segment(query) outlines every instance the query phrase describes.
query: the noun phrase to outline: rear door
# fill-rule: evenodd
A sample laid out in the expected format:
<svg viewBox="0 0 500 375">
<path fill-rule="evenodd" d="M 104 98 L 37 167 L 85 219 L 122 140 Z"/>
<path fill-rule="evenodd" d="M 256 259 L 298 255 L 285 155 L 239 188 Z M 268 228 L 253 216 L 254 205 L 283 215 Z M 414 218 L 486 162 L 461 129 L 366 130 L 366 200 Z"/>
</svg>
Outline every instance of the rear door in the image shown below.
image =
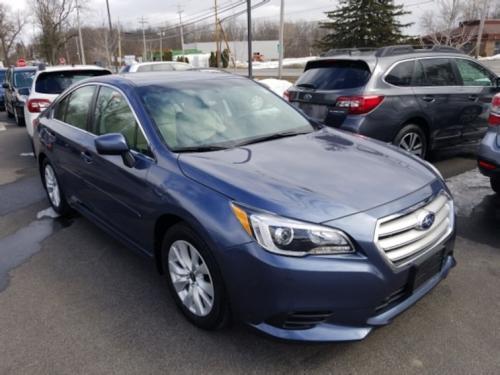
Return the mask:
<svg viewBox="0 0 500 375">
<path fill-rule="evenodd" d="M 421 108 L 427 115 L 431 122 L 430 126 L 432 146 L 435 147 L 444 142 L 449 143 L 454 143 L 459 142 L 462 130 L 460 118 L 463 105 L 461 96 L 459 80 L 455 72 L 452 59 L 444 57 L 438 57 L 436 58 L 425 58 L 417 59 L 416 64 L 414 93 Z"/>
<path fill-rule="evenodd" d="M 94 136 L 88 131 L 89 117 L 95 96 L 96 85 L 87 85 L 77 88 L 57 103 L 53 111 L 50 127 L 40 129 L 40 141 L 46 144 L 47 148 L 53 152 L 52 158 L 56 159 L 55 166 L 65 188 L 68 199 L 72 202 L 81 203 L 91 187 L 85 183 L 86 177 L 86 167 L 89 161 L 86 151 L 89 145 L 93 144 Z"/>
<path fill-rule="evenodd" d="M 304 72 L 297 81 L 294 87 L 290 92 L 290 102 L 299 108 L 310 117 L 316 120 L 326 123 L 327 125 L 340 127 L 348 112 L 334 107 L 339 96 L 346 96 L 359 95 L 369 79 L 371 74 L 369 66 L 364 61 L 358 60 L 316 60 L 308 63 Z"/>
<path fill-rule="evenodd" d="M 462 108 L 459 120 L 463 127 L 462 134 L 462 142 L 472 141 L 476 141 L 484 136 L 488 128 L 488 117 L 493 96 L 499 91 L 496 85 L 496 76 L 481 65 L 472 60 L 461 58 L 454 58 L 455 64 L 460 80 L 462 86 L 460 99 L 462 103 Z"/>
</svg>

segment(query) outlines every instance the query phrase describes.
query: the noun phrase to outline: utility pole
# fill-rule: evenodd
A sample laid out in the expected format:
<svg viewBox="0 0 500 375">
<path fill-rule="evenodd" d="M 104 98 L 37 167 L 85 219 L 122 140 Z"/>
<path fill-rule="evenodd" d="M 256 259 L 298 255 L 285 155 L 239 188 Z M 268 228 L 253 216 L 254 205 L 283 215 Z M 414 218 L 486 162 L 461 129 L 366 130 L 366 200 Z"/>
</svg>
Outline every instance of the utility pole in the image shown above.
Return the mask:
<svg viewBox="0 0 500 375">
<path fill-rule="evenodd" d="M 220 68 L 221 55 L 220 54 L 219 33 L 219 26 L 218 13 L 218 9 L 217 0 L 214 0 L 215 6 L 215 33 L 216 53 L 216 62 L 217 68 Z"/>
<path fill-rule="evenodd" d="M 111 43 L 112 45 L 113 32 L 111 18 L 109 3 L 109 0 L 106 0 L 107 11 L 109 28 L 109 32 L 108 43 Z M 112 66 L 112 58 L 114 54 L 114 52 L 110 51 L 110 63 Z M 108 46 L 108 50 L 112 50 L 109 48 Z M 117 69 L 117 66 L 114 67 Z"/>
<path fill-rule="evenodd" d="M 76 5 L 77 19 L 77 23 L 79 39 L 79 44 L 80 56 L 81 64 L 84 65 L 86 64 L 83 41 L 81 28 L 80 19 L 80 14 L 78 2 L 77 0 L 75 1 Z"/>
<path fill-rule="evenodd" d="M 184 50 L 185 50 L 184 45 L 184 36 L 183 32 L 182 15 L 183 11 L 179 5 L 178 11 L 180 27 L 181 46 L 181 47 L 183 58 L 185 53 Z"/>
<path fill-rule="evenodd" d="M 160 27 L 160 34 L 159 32 L 160 38 L 160 61 L 163 61 L 163 45 L 162 40 L 163 32 Z"/>
<path fill-rule="evenodd" d="M 247 24 L 248 32 L 247 30 L 248 38 L 248 77 L 253 80 L 253 75 L 252 62 L 253 58 L 252 45 L 252 30 L 251 9 L 251 0 L 247 0 Z"/>
<path fill-rule="evenodd" d="M 118 59 L 117 63 L 121 66 L 122 60 L 122 53 L 121 36 L 121 26 L 119 20 L 118 21 Z"/>
<path fill-rule="evenodd" d="M 481 44 L 484 28 L 485 23 L 489 8 L 489 0 L 483 0 L 484 2 L 484 7 L 482 13 L 478 32 L 475 51 L 475 57 L 477 58 L 479 57 Z"/>
<path fill-rule="evenodd" d="M 278 78 L 281 79 L 282 77 L 283 64 L 284 50 L 284 0 L 281 0 L 280 14 L 280 18 L 279 39 L 279 61 L 278 74 Z"/>
<path fill-rule="evenodd" d="M 141 17 L 141 18 L 139 21 L 142 27 L 143 41 L 143 61 L 146 61 L 147 57 L 147 50 L 145 34 L 145 28 L 144 26 L 147 22 L 148 21 L 143 18 L 145 17 Z"/>
</svg>

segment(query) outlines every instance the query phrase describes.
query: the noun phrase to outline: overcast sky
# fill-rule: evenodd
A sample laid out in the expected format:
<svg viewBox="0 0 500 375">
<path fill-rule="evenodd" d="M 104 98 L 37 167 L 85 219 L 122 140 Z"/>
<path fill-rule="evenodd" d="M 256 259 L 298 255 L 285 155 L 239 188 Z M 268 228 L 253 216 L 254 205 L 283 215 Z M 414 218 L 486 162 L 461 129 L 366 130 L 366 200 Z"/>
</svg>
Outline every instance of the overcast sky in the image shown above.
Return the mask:
<svg viewBox="0 0 500 375">
<path fill-rule="evenodd" d="M 144 16 L 153 27 L 168 21 L 173 24 L 177 18 L 178 5 L 184 10 L 183 17 L 186 19 L 214 7 L 214 0 L 109 0 L 113 22 L 117 19 L 126 27 L 138 27 L 138 18 Z M 317 21 L 325 19 L 324 11 L 336 9 L 339 0 L 285 0 L 285 13 L 287 19 L 302 20 L 312 20 Z M 404 17 L 403 22 L 416 22 L 413 26 L 405 30 L 410 34 L 416 34 L 420 33 L 419 24 L 420 18 L 424 11 L 433 7 L 434 0 L 396 0 L 397 4 L 404 3 L 412 14 Z M 82 23 L 99 24 L 105 22 L 106 12 L 105 0 L 80 0 L 81 5 L 87 8 L 82 18 Z M 254 19 L 279 20 L 280 0 L 271 0 L 269 3 L 253 11 Z M 29 0 L 0 0 L 0 3 L 5 3 L 16 9 L 29 10 Z M 219 6 L 236 2 L 236 0 L 218 0 Z M 253 0 L 254 4 L 261 0 Z M 244 20 L 244 16 L 239 17 Z M 31 34 L 31 29 L 27 34 Z"/>
</svg>

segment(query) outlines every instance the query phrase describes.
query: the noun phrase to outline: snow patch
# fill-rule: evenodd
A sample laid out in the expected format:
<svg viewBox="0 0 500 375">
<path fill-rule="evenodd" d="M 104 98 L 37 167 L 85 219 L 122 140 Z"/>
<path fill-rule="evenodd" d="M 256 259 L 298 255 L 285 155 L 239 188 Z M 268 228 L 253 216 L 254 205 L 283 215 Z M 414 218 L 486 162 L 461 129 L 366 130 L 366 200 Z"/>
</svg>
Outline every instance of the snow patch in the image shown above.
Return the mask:
<svg viewBox="0 0 500 375">
<path fill-rule="evenodd" d="M 57 212 L 56 213 L 52 207 L 50 207 L 48 208 L 37 213 L 37 214 L 36 218 L 39 220 L 43 218 L 57 218 L 60 216 Z"/>
<path fill-rule="evenodd" d="M 457 214 L 458 216 L 467 217 L 471 215 L 475 207 L 482 201 L 485 196 L 493 193 L 490 186 L 489 178 L 482 175 L 477 168 L 461 174 L 447 179 L 446 183 L 453 195 Z"/>
<path fill-rule="evenodd" d="M 6 131 L 6 127 L 4 125 L 0 125 L 0 131 Z"/>
<path fill-rule="evenodd" d="M 308 56 L 310 57 L 292 58 L 287 58 L 283 59 L 283 68 L 304 68 L 307 62 L 319 58 L 316 56 Z M 279 63 L 276 59 L 275 61 L 255 62 L 254 61 L 252 65 L 253 69 L 277 69 L 279 64 Z M 237 67 L 242 68 L 247 68 L 249 63 L 245 62 L 237 62 Z"/>
<path fill-rule="evenodd" d="M 269 79 L 265 79 L 259 80 L 260 83 L 266 86 L 270 89 L 277 94 L 282 97 L 285 91 L 293 85 L 292 83 L 286 80 L 282 80 L 270 78 Z"/>
<path fill-rule="evenodd" d="M 485 57 L 480 57 L 477 59 L 482 60 L 500 60 L 500 54 L 496 54 L 496 55 Z"/>
</svg>

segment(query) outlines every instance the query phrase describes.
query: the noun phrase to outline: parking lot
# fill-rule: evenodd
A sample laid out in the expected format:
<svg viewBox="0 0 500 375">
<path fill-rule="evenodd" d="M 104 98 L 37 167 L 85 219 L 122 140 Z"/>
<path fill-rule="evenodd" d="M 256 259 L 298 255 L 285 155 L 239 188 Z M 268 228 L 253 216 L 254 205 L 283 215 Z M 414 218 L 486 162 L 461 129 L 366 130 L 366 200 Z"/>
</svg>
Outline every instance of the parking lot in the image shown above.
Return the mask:
<svg viewBox="0 0 500 375">
<path fill-rule="evenodd" d="M 52 218 L 40 183 L 35 159 L 30 155 L 31 149 L 25 129 L 16 127 L 2 112 L 0 118 L 0 374 L 196 373 L 302 373 L 311 371 L 323 373 L 379 373 L 500 374 L 500 198 L 494 195 L 487 180 L 476 171 L 474 157 L 470 154 L 440 155 L 435 163 L 447 179 L 456 199 L 458 215 L 458 235 L 455 253 L 458 264 L 446 280 L 415 306 L 401 315 L 390 325 L 375 331 L 362 342 L 313 345 L 279 342 L 256 334 L 248 328 L 236 325 L 218 332 L 201 331 L 187 322 L 177 310 L 153 264 L 127 249 L 82 217 L 63 220 Z"/>
</svg>

